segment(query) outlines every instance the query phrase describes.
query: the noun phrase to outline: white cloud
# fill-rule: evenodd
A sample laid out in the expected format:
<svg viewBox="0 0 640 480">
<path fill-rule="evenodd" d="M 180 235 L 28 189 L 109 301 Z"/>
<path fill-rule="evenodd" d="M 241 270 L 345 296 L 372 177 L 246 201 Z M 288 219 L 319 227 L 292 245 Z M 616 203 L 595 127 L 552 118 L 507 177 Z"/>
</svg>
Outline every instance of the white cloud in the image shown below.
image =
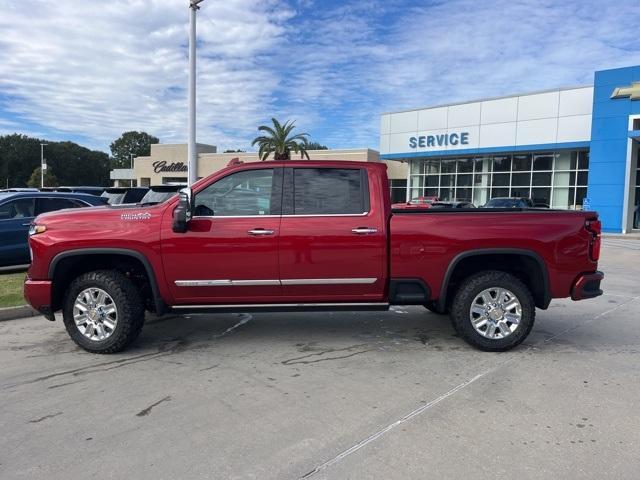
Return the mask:
<svg viewBox="0 0 640 480">
<path fill-rule="evenodd" d="M 154 1 L 78 2 L 73 0 L 43 1 L 30 0 L 21 2 L 0 2 L 0 30 L 5 33 L 0 37 L 0 90 L 7 99 L 4 106 L 11 114 L 52 130 L 95 139 L 95 145 L 104 148 L 125 129 L 142 129 L 159 136 L 163 142 L 181 142 L 186 140 L 186 101 L 188 10 L 186 1 Z M 282 41 L 283 25 L 292 13 L 290 9 L 276 1 L 233 0 L 204 4 L 198 15 L 198 140 L 222 145 L 245 144 L 247 135 L 272 104 L 271 93 L 278 81 L 259 62 L 260 55 L 266 55 Z"/>
<path fill-rule="evenodd" d="M 640 6 L 637 0 L 604 1 L 498 0 L 493 1 L 457 0 L 424 3 L 395 0 L 333 3 L 307 0 L 206 0 L 198 14 L 198 140 L 225 148 L 246 148 L 260 123 L 275 115 L 282 119 L 295 118 L 299 127 L 321 142 L 337 147 L 376 146 L 380 112 L 567 85 L 591 83 L 595 69 L 640 64 L 640 38 L 636 35 Z M 159 136 L 164 143 L 186 141 L 186 102 L 188 9 L 186 0 L 49 1 L 37 0 L 0 0 L 0 118 L 9 112 L 11 122 L 47 131 L 91 138 L 95 146 L 104 148 L 125 129 L 142 129 Z"/>
</svg>

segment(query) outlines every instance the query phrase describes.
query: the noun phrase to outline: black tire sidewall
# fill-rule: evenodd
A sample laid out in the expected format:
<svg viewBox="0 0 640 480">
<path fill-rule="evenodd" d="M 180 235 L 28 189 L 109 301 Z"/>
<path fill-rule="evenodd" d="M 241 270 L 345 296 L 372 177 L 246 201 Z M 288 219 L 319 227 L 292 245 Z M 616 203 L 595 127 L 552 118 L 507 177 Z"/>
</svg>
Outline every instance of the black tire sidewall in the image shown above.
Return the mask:
<svg viewBox="0 0 640 480">
<path fill-rule="evenodd" d="M 66 291 L 63 306 L 63 318 L 66 330 L 74 342 L 83 349 L 95 353 L 111 353 L 122 350 L 138 336 L 144 316 L 144 311 L 137 291 L 129 279 L 114 271 L 96 271 L 84 274 L 74 280 Z M 73 310 L 75 301 L 80 292 L 91 287 L 99 288 L 108 293 L 113 300 L 118 311 L 118 316 L 116 326 L 113 332 L 107 339 L 100 341 L 94 341 L 83 335 L 77 327 L 73 318 Z"/>
<path fill-rule="evenodd" d="M 506 272 L 494 271 L 489 271 L 480 273 L 469 278 L 461 285 L 455 296 L 451 310 L 452 321 L 457 332 L 471 345 L 485 351 L 503 351 L 508 350 L 520 344 L 529 335 L 535 320 L 535 304 L 530 291 L 525 284 L 516 277 Z M 522 311 L 522 317 L 516 331 L 504 338 L 492 340 L 485 337 L 476 331 L 471 322 L 469 315 L 471 305 L 476 296 L 482 291 L 494 287 L 500 287 L 511 291 L 517 298 L 520 303 Z"/>
</svg>

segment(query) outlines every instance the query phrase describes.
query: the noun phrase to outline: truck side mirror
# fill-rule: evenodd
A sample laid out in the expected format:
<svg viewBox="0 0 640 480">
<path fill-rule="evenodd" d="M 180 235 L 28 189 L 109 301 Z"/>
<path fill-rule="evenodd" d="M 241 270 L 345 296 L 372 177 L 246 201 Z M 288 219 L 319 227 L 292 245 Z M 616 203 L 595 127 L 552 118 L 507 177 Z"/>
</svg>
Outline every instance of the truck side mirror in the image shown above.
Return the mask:
<svg viewBox="0 0 640 480">
<path fill-rule="evenodd" d="M 172 230 L 176 233 L 186 233 L 188 229 L 188 223 L 191 219 L 192 215 L 192 192 L 190 188 L 185 188 L 179 191 L 179 201 L 173 213 L 173 219 Z"/>
</svg>

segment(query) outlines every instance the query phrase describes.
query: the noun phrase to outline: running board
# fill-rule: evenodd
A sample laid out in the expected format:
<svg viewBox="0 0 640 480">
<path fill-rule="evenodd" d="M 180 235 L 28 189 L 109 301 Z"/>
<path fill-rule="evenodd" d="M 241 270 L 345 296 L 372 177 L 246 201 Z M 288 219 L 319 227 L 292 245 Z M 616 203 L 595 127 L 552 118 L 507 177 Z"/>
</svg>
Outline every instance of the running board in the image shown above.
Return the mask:
<svg viewBox="0 0 640 480">
<path fill-rule="evenodd" d="M 384 311 L 389 309 L 389 304 L 385 302 L 379 302 L 365 303 L 360 302 L 356 303 L 295 303 L 273 304 L 235 304 L 191 305 L 175 305 L 169 308 L 171 312 L 178 313 L 187 313 L 196 314 L 228 312 L 278 312 L 301 311 Z"/>
</svg>

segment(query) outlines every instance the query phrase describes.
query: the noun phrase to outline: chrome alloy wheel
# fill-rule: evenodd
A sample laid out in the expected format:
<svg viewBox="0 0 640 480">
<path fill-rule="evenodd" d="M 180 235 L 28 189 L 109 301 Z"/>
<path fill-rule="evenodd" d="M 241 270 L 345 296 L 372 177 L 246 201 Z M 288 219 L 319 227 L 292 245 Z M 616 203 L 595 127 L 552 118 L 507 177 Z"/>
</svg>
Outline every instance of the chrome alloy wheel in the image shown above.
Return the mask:
<svg viewBox="0 0 640 480">
<path fill-rule="evenodd" d="M 471 305 L 470 312 L 470 320 L 475 330 L 484 337 L 490 339 L 502 339 L 512 334 L 518 327 L 522 318 L 522 309 L 519 299 L 510 291 L 500 287 L 494 287 L 482 291 L 475 297 Z"/>
<path fill-rule="evenodd" d="M 73 312 L 73 316 L 75 324 L 79 331 L 86 337 L 93 341 L 101 341 L 110 337 L 115 330 L 118 319 L 118 315 L 117 308 L 111 296 L 106 292 L 99 288 L 87 288 L 79 293 L 74 303 Z"/>
</svg>

